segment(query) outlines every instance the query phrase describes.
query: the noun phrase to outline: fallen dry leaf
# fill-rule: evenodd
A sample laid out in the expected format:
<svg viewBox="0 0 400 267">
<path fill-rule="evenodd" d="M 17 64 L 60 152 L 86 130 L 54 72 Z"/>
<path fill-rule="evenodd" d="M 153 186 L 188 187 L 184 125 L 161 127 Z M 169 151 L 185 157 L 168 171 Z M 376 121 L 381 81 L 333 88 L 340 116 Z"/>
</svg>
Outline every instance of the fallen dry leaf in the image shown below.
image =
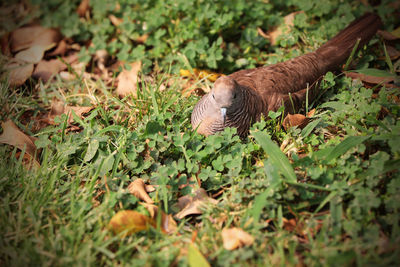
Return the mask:
<svg viewBox="0 0 400 267">
<path fill-rule="evenodd" d="M 156 190 L 155 186 L 151 185 L 145 185 L 145 188 L 146 192 L 150 193 L 151 192 L 155 191 Z"/>
<path fill-rule="evenodd" d="M 49 51 L 46 55 L 51 57 L 56 56 L 64 56 L 67 51 L 68 47 L 67 41 L 64 39 L 60 41 L 57 46 L 53 51 Z"/>
<path fill-rule="evenodd" d="M 48 82 L 53 76 L 57 74 L 61 71 L 67 69 L 67 65 L 63 63 L 60 59 L 54 59 L 50 60 L 42 60 L 37 64 L 32 76 L 33 77 L 37 79 L 41 79 L 45 82 Z M 79 59 L 76 53 L 62 59 L 68 64 L 71 64 Z"/>
<path fill-rule="evenodd" d="M 112 230 L 114 233 L 118 234 L 124 232 L 124 236 L 132 234 L 140 231 L 149 229 L 150 225 L 154 226 L 154 222 L 148 217 L 138 212 L 131 210 L 123 210 L 118 212 L 113 216 L 108 225 L 108 229 Z"/>
<path fill-rule="evenodd" d="M 284 125 L 285 130 L 287 130 L 291 127 L 297 126 L 298 128 L 303 129 L 309 122 L 309 118 L 301 114 L 288 114 L 285 118 L 283 122 L 283 127 Z"/>
<path fill-rule="evenodd" d="M 392 33 L 382 30 L 378 30 L 377 33 L 379 35 L 385 40 L 390 41 L 396 40 L 400 38 L 400 37 L 395 35 Z"/>
<path fill-rule="evenodd" d="M 182 77 L 197 78 L 204 79 L 202 78 L 207 78 L 209 81 L 214 82 L 220 77 L 225 75 L 223 74 L 213 72 L 206 70 L 201 70 L 194 68 L 193 67 L 193 72 L 183 69 L 180 70 L 180 74 Z"/>
<path fill-rule="evenodd" d="M 26 62 L 35 64 L 39 63 L 42 59 L 44 55 L 44 53 L 47 49 L 47 48 L 41 45 L 34 45 L 29 48 L 25 50 L 23 50 L 19 52 L 15 55 L 15 58 L 22 60 Z"/>
<path fill-rule="evenodd" d="M 40 168 L 40 163 L 31 155 L 27 153 L 24 153 L 22 161 L 22 165 L 28 170 L 36 169 L 34 170 L 36 170 Z M 19 159 L 21 155 L 21 153 L 19 150 L 15 155 L 17 159 Z"/>
<path fill-rule="evenodd" d="M 313 117 L 316 111 L 316 110 L 314 107 L 313 109 L 309 111 L 306 115 L 307 118 L 309 118 Z"/>
<path fill-rule="evenodd" d="M 358 79 L 364 82 L 372 84 L 383 84 L 388 83 L 394 80 L 394 77 L 382 77 L 367 75 L 355 72 L 345 72 L 345 75 L 353 79 Z"/>
<path fill-rule="evenodd" d="M 115 15 L 111 14 L 112 15 L 108 15 L 110 16 L 108 17 L 113 25 L 117 27 L 123 22 L 123 19 L 119 18 L 118 19 Z"/>
<path fill-rule="evenodd" d="M 77 116 L 81 118 L 83 118 L 83 114 L 88 113 L 91 109 L 92 111 L 93 107 L 70 106 L 69 106 L 64 103 L 64 102 L 57 100 L 53 100 L 51 104 L 51 109 L 48 115 L 47 122 L 50 124 L 54 124 L 54 118 L 63 114 L 66 114 L 68 117 L 68 123 L 71 123 L 73 120 L 72 111 L 74 111 Z"/>
<path fill-rule="evenodd" d="M 294 20 L 296 15 L 300 13 L 304 13 L 304 11 L 296 11 L 298 12 L 293 12 L 285 16 L 282 24 L 275 28 L 270 31 L 268 31 L 267 35 L 272 45 L 276 45 L 279 38 L 282 34 L 288 34 L 293 26 L 294 26 Z"/>
<path fill-rule="evenodd" d="M 197 214 L 202 214 L 202 208 L 208 204 L 210 203 L 215 205 L 219 202 L 218 201 L 212 198 L 208 197 L 207 193 L 206 192 L 203 188 L 199 188 L 194 194 L 194 196 L 191 196 L 187 195 L 179 198 L 178 201 L 178 207 L 182 210 L 176 214 L 175 217 L 179 219 L 181 219 L 185 217 L 185 216 Z"/>
<path fill-rule="evenodd" d="M 21 60 L 16 59 L 12 59 L 8 64 L 7 62 L 3 69 L 7 72 L 6 73 L 10 86 L 15 86 L 17 87 L 25 83 L 26 80 L 32 75 L 34 67 L 34 64 L 25 62 Z"/>
<path fill-rule="evenodd" d="M 28 136 L 24 133 L 15 125 L 13 121 L 9 120 L 5 121 L 1 125 L 3 129 L 3 133 L 0 136 L 0 143 L 11 145 L 18 148 L 18 149 L 23 150 L 25 146 L 26 148 L 25 152 L 31 155 L 31 156 L 35 156 L 37 149 L 35 144 L 34 143 L 37 138 Z"/>
<path fill-rule="evenodd" d="M 145 186 L 144 180 L 139 178 L 130 183 L 130 184 L 128 187 L 129 192 L 139 199 L 151 204 L 155 202 L 149 197 L 149 196 L 146 191 Z"/>
<path fill-rule="evenodd" d="M 240 228 L 234 227 L 232 228 L 225 228 L 222 230 L 222 234 L 223 244 L 224 248 L 228 250 L 233 250 L 240 247 L 252 245 L 254 241 L 254 237 L 253 237 L 249 234 Z"/>
<path fill-rule="evenodd" d="M 84 17 L 85 15 L 88 11 L 90 7 L 90 1 L 88 0 L 82 0 L 80 4 L 77 9 L 77 13 L 80 17 Z"/>
<path fill-rule="evenodd" d="M 145 43 L 149 36 L 149 34 L 144 34 L 135 39 L 136 42 L 139 43 Z"/>
<path fill-rule="evenodd" d="M 162 231 L 168 234 L 175 233 L 177 229 L 177 224 L 175 220 L 173 218 L 171 214 L 167 214 L 162 211 L 161 212 L 161 224 L 160 226 Z M 154 221 L 155 225 L 158 219 L 158 208 L 156 205 L 147 203 L 139 203 L 141 204 L 149 211 L 150 217 L 150 218 Z"/>
<path fill-rule="evenodd" d="M 116 91 L 117 94 L 122 98 L 130 94 L 133 94 L 136 98 L 137 92 L 137 88 L 138 76 L 139 72 L 141 69 L 141 63 L 142 62 L 138 61 L 131 64 L 130 63 L 131 69 L 129 70 L 124 69 L 117 77 L 118 85 Z"/>
<path fill-rule="evenodd" d="M 61 38 L 61 34 L 56 29 L 45 28 L 41 26 L 31 26 L 27 27 L 23 27 L 18 29 L 11 33 L 10 42 L 11 40 L 11 51 L 14 53 L 31 47 L 35 45 L 39 45 L 43 47 L 49 47 L 54 44 L 58 43 Z"/>
<path fill-rule="evenodd" d="M 388 55 L 391 60 L 396 60 L 399 56 L 400 58 L 400 51 L 397 50 L 397 49 L 392 46 L 386 46 L 386 48 Z"/>
</svg>

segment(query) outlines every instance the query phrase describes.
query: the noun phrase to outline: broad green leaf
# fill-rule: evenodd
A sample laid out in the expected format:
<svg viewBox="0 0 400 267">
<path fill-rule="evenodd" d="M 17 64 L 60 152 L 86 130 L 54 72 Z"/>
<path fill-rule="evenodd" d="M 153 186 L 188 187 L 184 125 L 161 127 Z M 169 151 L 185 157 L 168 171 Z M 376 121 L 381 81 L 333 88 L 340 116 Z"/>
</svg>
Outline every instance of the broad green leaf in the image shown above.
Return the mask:
<svg viewBox="0 0 400 267">
<path fill-rule="evenodd" d="M 188 257 L 188 263 L 190 267 L 209 267 L 210 265 L 205 258 L 201 253 L 196 246 L 191 243 L 189 244 Z"/>
<path fill-rule="evenodd" d="M 371 76 L 382 77 L 393 77 L 395 76 L 391 73 L 390 72 L 378 69 L 370 68 L 366 68 L 368 69 L 353 70 L 356 72 L 367 75 Z"/>
<path fill-rule="evenodd" d="M 314 129 L 322 119 L 320 118 L 311 122 L 305 127 L 304 128 L 301 133 L 301 134 L 303 137 L 307 137 Z"/>
<path fill-rule="evenodd" d="M 350 149 L 362 143 L 366 140 L 370 138 L 370 136 L 349 136 L 339 144 L 329 153 L 325 159 L 327 163 L 328 162 L 336 158 L 337 158 L 345 153 Z"/>
<path fill-rule="evenodd" d="M 84 160 L 86 162 L 90 161 L 95 155 L 99 147 L 99 141 L 96 139 L 94 139 L 89 142 L 89 143 L 87 151 L 85 155 Z"/>
<path fill-rule="evenodd" d="M 272 141 L 267 133 L 263 132 L 253 132 L 253 135 L 257 141 L 268 155 L 270 157 L 271 161 L 276 167 L 277 169 L 281 171 L 288 181 L 295 183 L 297 179 L 293 169 L 288 159 L 285 155 L 276 144 Z"/>
<path fill-rule="evenodd" d="M 258 222 L 262 211 L 265 206 L 266 206 L 267 202 L 268 191 L 266 190 L 255 197 L 254 204 L 250 212 L 255 222 Z"/>
</svg>

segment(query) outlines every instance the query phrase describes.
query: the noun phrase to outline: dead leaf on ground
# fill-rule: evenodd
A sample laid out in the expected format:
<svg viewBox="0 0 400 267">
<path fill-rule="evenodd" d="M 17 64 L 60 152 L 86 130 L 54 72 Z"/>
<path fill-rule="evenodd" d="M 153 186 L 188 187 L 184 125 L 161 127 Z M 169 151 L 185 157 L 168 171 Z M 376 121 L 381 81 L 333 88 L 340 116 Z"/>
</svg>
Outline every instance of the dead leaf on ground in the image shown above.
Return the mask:
<svg viewBox="0 0 400 267">
<path fill-rule="evenodd" d="M 57 46 L 54 50 L 47 53 L 46 52 L 46 56 L 51 56 L 49 57 L 58 56 L 64 56 L 67 51 L 68 47 L 67 41 L 64 39 L 60 41 Z"/>
<path fill-rule="evenodd" d="M 355 72 L 345 72 L 345 75 L 353 79 L 358 79 L 364 82 L 372 84 L 386 84 L 393 81 L 394 79 L 394 77 L 385 77 L 373 76 Z"/>
<path fill-rule="evenodd" d="M 30 170 L 34 169 L 36 170 L 40 168 L 40 164 L 37 160 L 33 158 L 33 156 L 27 153 L 24 153 L 22 160 L 22 165 L 23 165 L 25 169 Z M 15 155 L 17 159 L 19 159 L 21 155 L 21 153 L 19 150 Z"/>
<path fill-rule="evenodd" d="M 294 20 L 296 15 L 300 13 L 304 13 L 304 11 L 296 11 L 298 12 L 293 12 L 285 16 L 283 20 L 283 23 L 275 28 L 269 31 L 268 31 L 267 35 L 272 45 L 276 45 L 279 38 L 282 34 L 288 34 L 291 30 L 291 29 L 294 25 Z"/>
<path fill-rule="evenodd" d="M 141 61 L 138 61 L 131 64 L 130 63 L 131 69 L 129 70 L 124 69 L 117 77 L 118 85 L 116 91 L 117 94 L 122 98 L 130 94 L 133 94 L 136 98 L 137 92 L 137 88 L 138 76 L 139 72 L 141 69 Z"/>
<path fill-rule="evenodd" d="M 378 30 L 377 33 L 379 35 L 385 40 L 389 41 L 393 41 L 399 39 L 400 37 L 393 34 L 393 33 L 386 31 L 382 30 Z"/>
<path fill-rule="evenodd" d="M 145 184 L 143 180 L 139 178 L 130 183 L 130 184 L 128 187 L 129 192 L 133 195 L 139 199 L 151 204 L 155 202 L 149 197 L 149 196 L 147 193 L 145 188 Z"/>
<path fill-rule="evenodd" d="M 123 210 L 118 212 L 113 216 L 108 225 L 108 228 L 117 234 L 124 232 L 124 236 L 132 234 L 140 231 L 149 229 L 150 225 L 154 226 L 154 222 L 148 217 L 136 211 L 130 210 Z"/>
<path fill-rule="evenodd" d="M 288 114 L 285 118 L 283 122 L 283 127 L 284 125 L 285 130 L 287 130 L 291 127 L 295 127 L 296 126 L 301 129 L 303 129 L 309 122 L 309 118 L 301 114 Z"/>
<path fill-rule="evenodd" d="M 37 64 L 32 76 L 33 77 L 37 79 L 41 79 L 45 82 L 49 82 L 50 78 L 57 74 L 61 71 L 67 69 L 67 65 L 59 59 L 53 59 L 51 60 L 42 60 Z M 62 59 L 68 64 L 72 64 L 72 63 L 77 61 L 78 60 L 78 56 L 77 54 L 73 54 Z"/>
<path fill-rule="evenodd" d="M 314 108 L 308 112 L 306 116 L 308 118 L 310 118 L 314 116 L 316 111 L 316 109 Z"/>
<path fill-rule="evenodd" d="M 194 68 L 192 73 L 190 70 L 181 69 L 180 71 L 180 75 L 183 77 L 196 78 L 202 79 L 206 77 L 209 81 L 214 82 L 220 77 L 225 75 L 223 74 L 214 72 L 206 70 L 202 70 Z"/>
<path fill-rule="evenodd" d="M 4 74 L 8 76 L 8 82 L 9 82 L 11 86 L 15 86 L 17 87 L 25 83 L 26 80 L 32 75 L 34 67 L 34 64 L 25 62 L 21 60 L 17 59 L 11 59 L 11 61 L 7 63 L 4 67 L 4 70 L 7 72 Z"/>
<path fill-rule="evenodd" d="M 0 143 L 11 145 L 18 148 L 18 149 L 23 150 L 25 146 L 26 148 L 25 152 L 31 155 L 31 156 L 35 156 L 37 149 L 35 144 L 34 143 L 37 138 L 28 136 L 24 133 L 15 125 L 13 121 L 9 120 L 5 121 L 7 122 L 2 122 L 3 133 L 0 136 Z"/>
<path fill-rule="evenodd" d="M 77 13 L 80 17 L 84 17 L 85 15 L 88 11 L 90 7 L 90 1 L 88 0 L 82 0 L 80 4 L 77 9 Z"/>
<path fill-rule="evenodd" d="M 176 214 L 175 217 L 179 219 L 181 219 L 189 215 L 202 214 L 202 208 L 211 203 L 212 204 L 214 205 L 218 203 L 218 201 L 212 198 L 208 197 L 207 193 L 206 192 L 203 188 L 199 188 L 194 194 L 194 196 L 191 196 L 187 195 L 179 198 L 178 201 L 178 207 L 182 210 Z"/>
<path fill-rule="evenodd" d="M 108 17 L 113 25 L 117 27 L 123 22 L 123 19 L 119 18 L 118 19 L 115 15 L 111 14 L 112 15 L 108 15 L 110 16 Z"/>
<path fill-rule="evenodd" d="M 175 220 L 173 218 L 171 214 L 167 214 L 162 211 L 161 212 L 161 224 L 160 226 L 162 231 L 168 234 L 175 233 L 177 229 L 177 224 Z M 158 217 L 158 208 L 156 205 L 148 203 L 139 203 L 141 204 L 149 211 L 150 217 L 154 222 L 156 224 Z"/>
<path fill-rule="evenodd" d="M 399 56 L 400 58 L 400 51 L 399 51 L 395 48 L 392 46 L 387 45 L 386 48 L 388 55 L 391 60 L 396 60 Z M 385 55 L 383 55 L 382 59 L 384 59 Z"/>
<path fill-rule="evenodd" d="M 48 47 L 59 42 L 61 38 L 60 32 L 54 29 L 49 28 L 45 28 L 41 26 L 30 26 L 28 27 L 23 27 L 18 29 L 11 33 L 10 41 L 11 43 L 11 51 L 14 53 L 31 47 L 37 45 L 44 47 Z"/>
<path fill-rule="evenodd" d="M 249 234 L 240 228 L 234 227 L 232 228 L 225 228 L 222 230 L 222 234 L 223 244 L 224 248 L 228 250 L 233 250 L 240 247 L 244 246 L 248 246 L 252 245 L 254 241 L 254 237 Z"/>
<path fill-rule="evenodd" d="M 35 64 L 39 63 L 42 59 L 44 55 L 44 52 L 49 49 L 41 45 L 34 45 L 27 49 L 19 52 L 15 55 L 15 58 L 22 60 L 26 62 Z"/>
<path fill-rule="evenodd" d="M 47 120 L 49 124 L 54 124 L 54 118 L 63 114 L 66 114 L 68 117 L 68 123 L 70 123 L 73 121 L 72 110 L 79 118 L 83 118 L 83 114 L 88 113 L 91 109 L 92 111 L 93 107 L 84 106 L 69 106 L 67 105 L 63 102 L 59 100 L 53 100 L 51 104 L 51 109 L 48 115 L 48 116 Z"/>
<path fill-rule="evenodd" d="M 149 36 L 149 34 L 145 33 L 147 34 L 144 34 L 135 39 L 136 42 L 139 43 L 143 43 L 141 44 L 145 43 Z"/>
</svg>

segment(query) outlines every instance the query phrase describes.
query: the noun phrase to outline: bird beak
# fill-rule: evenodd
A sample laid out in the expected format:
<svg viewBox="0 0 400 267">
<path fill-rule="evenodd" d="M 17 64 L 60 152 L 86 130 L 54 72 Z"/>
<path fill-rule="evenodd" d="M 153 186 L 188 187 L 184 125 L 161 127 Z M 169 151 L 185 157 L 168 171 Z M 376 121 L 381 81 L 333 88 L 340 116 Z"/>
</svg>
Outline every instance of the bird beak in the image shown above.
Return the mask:
<svg viewBox="0 0 400 267">
<path fill-rule="evenodd" d="M 223 122 L 225 125 L 226 117 L 226 108 L 221 108 L 220 111 L 221 109 L 221 114 Z"/>
</svg>

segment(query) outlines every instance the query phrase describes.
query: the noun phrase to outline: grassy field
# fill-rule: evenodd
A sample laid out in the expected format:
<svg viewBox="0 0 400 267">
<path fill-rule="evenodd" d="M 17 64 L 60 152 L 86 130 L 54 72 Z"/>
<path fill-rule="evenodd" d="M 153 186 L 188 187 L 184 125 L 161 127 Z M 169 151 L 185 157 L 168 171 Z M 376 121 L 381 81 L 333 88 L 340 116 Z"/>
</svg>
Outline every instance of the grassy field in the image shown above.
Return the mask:
<svg viewBox="0 0 400 267">
<path fill-rule="evenodd" d="M 143 55 L 132 60 L 141 60 L 143 65 L 138 84 L 137 96 L 118 97 L 113 82 L 90 78 L 66 80 L 57 75 L 54 80 L 44 82 L 31 78 L 19 87 L 10 86 L 6 78 L 1 81 L 0 105 L 2 122 L 11 119 L 26 135 L 35 137 L 37 164 L 29 165 L 23 155 L 28 150 L 1 144 L 0 153 L 0 266 L 198 266 L 205 259 L 212 266 L 395 266 L 400 263 L 400 119 L 398 76 L 400 61 L 387 53 L 387 46 L 400 50 L 399 39 L 389 41 L 378 35 L 352 59 L 349 69 L 375 78 L 375 82 L 353 79 L 340 72 L 327 74 L 320 86 L 321 93 L 317 100 L 307 104 L 299 113 L 304 114 L 315 109 L 304 129 L 282 127 L 282 110 L 270 113 L 270 117 L 253 125 L 250 135 L 243 140 L 235 135 L 235 129 L 227 129 L 223 132 L 206 138 L 195 133 L 190 124 L 190 113 L 200 97 L 196 92 L 204 92 L 213 85 L 208 79 L 195 76 L 190 78 L 179 76 L 179 69 L 199 68 L 228 73 L 237 69 L 279 62 L 314 49 L 356 16 L 367 10 L 374 10 L 382 16 L 387 32 L 395 30 L 399 25 L 395 9 L 386 9 L 390 2 L 377 6 L 359 6 L 351 2 L 340 5 L 332 0 L 322 8 L 314 0 L 310 8 L 302 1 L 284 6 L 272 1 L 262 13 L 256 4 L 243 7 L 261 12 L 243 15 L 237 7 L 227 10 L 225 21 L 241 19 L 247 28 L 213 22 L 212 18 L 198 19 L 199 29 L 208 33 L 224 31 L 209 40 L 205 47 L 197 47 L 194 55 L 186 50 L 188 42 L 178 42 L 185 32 L 177 33 L 164 22 L 146 21 L 149 29 L 155 25 L 142 50 Z M 165 214 L 177 215 L 181 210 L 179 200 L 203 187 L 211 199 L 200 208 L 202 214 L 173 217 L 177 225 L 167 234 L 160 215 L 152 219 L 155 225 L 132 234 L 112 232 L 109 225 L 114 215 L 123 210 L 132 210 L 151 218 L 151 213 L 127 187 L 139 178 L 156 189 L 148 193 L 157 208 Z M 93 17 L 62 28 L 63 34 L 84 43 L 84 36 L 92 34 L 94 46 L 98 45 L 95 33 L 111 34 L 115 27 L 111 24 L 103 25 L 100 18 L 109 16 L 101 12 L 100 1 L 91 1 Z M 285 15 L 302 9 L 304 13 L 294 23 L 297 28 L 273 46 L 252 30 L 274 24 Z M 251 243 L 232 250 L 224 248 L 223 228 L 239 227 L 254 238 Z M 44 123 L 56 99 L 75 107 L 91 107 L 84 112 L 74 111 L 70 118 L 64 114 L 54 118 L 53 123 Z M 188 32 L 195 31 L 191 21 L 181 14 L 198 14 L 210 1 L 197 1 L 193 7 L 182 5 L 179 15 Z M 63 21 L 63 13 L 53 13 L 50 4 L 34 15 L 45 24 L 53 26 Z M 153 18 L 162 7 L 158 1 L 153 7 L 144 1 L 142 7 L 146 15 Z M 124 47 L 116 45 L 120 58 L 114 59 L 129 62 L 139 46 L 125 52 L 130 57 L 124 58 Z M 95 73 L 89 46 L 80 56 L 88 58 L 87 73 Z M 79 1 L 65 1 L 65 14 L 74 14 Z M 104 9 L 121 17 L 138 15 L 142 9 L 135 8 L 124 14 Z M 382 83 L 382 77 L 395 77 L 388 83 Z M 170 1 L 166 13 L 175 14 Z M 23 19 L 8 28 L 23 26 Z M 208 60 L 202 56 L 208 53 L 216 60 Z M 234 41 L 241 31 L 246 32 L 238 41 Z M 261 17 L 268 11 L 269 17 L 264 21 Z M 229 45 L 237 45 L 237 54 Z M 332 11 L 319 13 L 320 8 Z M 170 46 L 164 47 L 162 39 Z"/>
</svg>

